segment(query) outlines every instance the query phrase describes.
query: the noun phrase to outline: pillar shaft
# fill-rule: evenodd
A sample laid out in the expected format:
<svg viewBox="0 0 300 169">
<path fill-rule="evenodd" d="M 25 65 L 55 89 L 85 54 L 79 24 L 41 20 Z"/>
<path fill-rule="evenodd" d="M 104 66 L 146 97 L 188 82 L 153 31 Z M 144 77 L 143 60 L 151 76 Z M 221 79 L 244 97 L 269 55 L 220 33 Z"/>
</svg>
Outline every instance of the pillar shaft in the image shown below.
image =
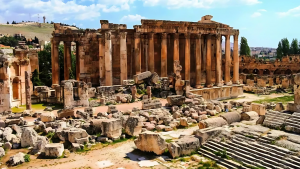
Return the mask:
<svg viewBox="0 0 300 169">
<path fill-rule="evenodd" d="M 179 60 L 179 33 L 175 33 L 174 36 L 174 50 L 173 59 L 174 61 Z M 175 73 L 175 70 L 174 71 Z"/>
<path fill-rule="evenodd" d="M 190 80 L 190 33 L 186 33 L 185 36 L 185 80 Z"/>
<path fill-rule="evenodd" d="M 104 79 L 105 77 L 105 70 L 106 72 L 105 67 L 105 38 L 103 35 L 103 37 L 98 39 L 99 43 L 99 73 L 100 79 Z M 99 84 L 102 85 L 104 84 Z"/>
<path fill-rule="evenodd" d="M 230 50 L 230 35 L 226 35 L 225 38 L 226 38 L 225 43 L 225 84 L 228 84 L 230 81 L 230 69 L 231 65 Z"/>
<path fill-rule="evenodd" d="M 120 68 L 121 74 L 120 76 L 121 84 L 123 84 L 123 80 L 127 80 L 127 51 L 126 38 L 127 32 L 120 32 Z"/>
<path fill-rule="evenodd" d="M 233 70 L 233 82 L 234 84 L 238 84 L 239 82 L 239 63 L 238 48 L 238 38 L 239 34 L 235 34 L 234 37 L 234 43 L 233 58 L 234 65 Z"/>
<path fill-rule="evenodd" d="M 211 44 L 212 46 L 211 41 L 211 35 L 207 35 L 206 38 L 207 36 L 207 43 L 206 47 L 207 45 L 206 56 L 206 86 L 211 85 Z"/>
<path fill-rule="evenodd" d="M 105 33 L 105 85 L 107 86 L 111 86 L 113 85 L 112 68 L 112 49 L 111 36 L 111 32 L 109 31 Z"/>
<path fill-rule="evenodd" d="M 161 49 L 161 77 L 167 77 L 167 33 L 162 33 Z"/>
<path fill-rule="evenodd" d="M 78 80 L 79 82 L 80 78 L 80 71 L 81 73 L 80 66 L 80 54 L 81 56 L 80 46 L 82 46 L 82 42 L 76 42 L 76 80 Z"/>
<path fill-rule="evenodd" d="M 196 45 L 195 49 L 196 63 L 196 86 L 198 89 L 201 85 L 201 65 L 202 63 L 201 62 L 202 58 L 201 51 L 202 53 L 201 48 L 201 34 L 197 34 L 199 35 L 196 35 Z"/>
<path fill-rule="evenodd" d="M 215 73 L 216 78 L 216 82 L 215 82 L 217 86 L 222 86 L 222 82 L 221 69 L 221 43 L 220 44 L 221 40 L 221 36 L 222 35 L 218 34 L 216 36 L 216 75 Z"/>
<path fill-rule="evenodd" d="M 154 69 L 155 65 L 154 67 L 155 63 L 154 56 L 154 33 L 149 33 L 148 40 L 149 40 L 148 47 L 148 67 L 150 72 L 151 70 L 152 74 L 155 70 L 154 71 L 155 67 Z"/>
<path fill-rule="evenodd" d="M 59 64 L 59 53 L 58 49 L 59 45 L 59 41 L 57 41 L 53 39 L 52 40 L 52 45 L 51 43 L 52 49 L 52 54 L 51 52 L 52 62 L 52 84 L 60 84 L 59 80 L 60 76 L 59 78 L 60 73 Z"/>
<path fill-rule="evenodd" d="M 64 80 L 68 80 L 70 77 L 69 78 L 71 66 L 71 42 L 69 41 L 64 41 Z"/>
<path fill-rule="evenodd" d="M 141 52 L 140 47 L 141 49 L 140 38 L 140 33 L 135 33 L 134 35 L 134 39 L 135 51 L 134 49 L 135 55 L 135 64 L 136 72 L 134 73 L 138 74 L 141 73 Z"/>
</svg>

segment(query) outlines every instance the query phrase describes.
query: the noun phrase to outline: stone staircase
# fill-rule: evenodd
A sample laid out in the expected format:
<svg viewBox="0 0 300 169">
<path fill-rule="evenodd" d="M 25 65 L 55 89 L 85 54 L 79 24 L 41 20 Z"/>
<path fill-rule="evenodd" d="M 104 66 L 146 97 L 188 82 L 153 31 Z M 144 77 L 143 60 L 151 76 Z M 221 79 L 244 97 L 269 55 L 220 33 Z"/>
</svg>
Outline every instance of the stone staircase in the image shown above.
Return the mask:
<svg viewBox="0 0 300 169">
<path fill-rule="evenodd" d="M 206 143 L 200 151 L 203 156 L 210 158 L 211 157 L 214 161 L 216 158 L 215 152 L 217 152 L 225 150 L 230 157 L 245 165 L 244 166 L 234 165 L 230 160 L 220 159 L 216 160 L 217 163 L 228 168 L 247 168 L 245 166 L 263 167 L 267 169 L 300 169 L 300 158 L 296 156 L 293 156 L 289 150 L 267 143 L 261 142 L 257 143 L 254 138 L 251 143 L 248 139 L 247 142 L 242 141 L 241 136 L 239 136 L 234 139 L 228 142 L 220 142 L 215 140 L 211 140 Z M 267 142 L 271 140 L 263 140 Z"/>
<path fill-rule="evenodd" d="M 265 121 L 264 119 L 263 125 L 266 126 L 270 128 L 281 129 L 283 126 L 285 122 L 289 117 L 290 119 L 291 114 L 278 112 L 278 111 L 269 110 L 266 114 L 265 117 Z"/>
<path fill-rule="evenodd" d="M 300 113 L 296 113 L 296 112 L 292 114 L 289 119 L 286 120 L 284 124 L 286 130 L 289 131 L 297 133 L 300 133 Z"/>
</svg>

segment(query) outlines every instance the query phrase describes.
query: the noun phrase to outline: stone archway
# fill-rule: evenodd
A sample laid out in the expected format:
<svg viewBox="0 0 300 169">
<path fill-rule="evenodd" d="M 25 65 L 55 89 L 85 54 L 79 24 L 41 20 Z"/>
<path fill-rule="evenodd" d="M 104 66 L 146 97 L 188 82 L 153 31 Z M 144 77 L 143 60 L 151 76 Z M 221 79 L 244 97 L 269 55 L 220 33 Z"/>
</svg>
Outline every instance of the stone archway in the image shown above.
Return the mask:
<svg viewBox="0 0 300 169">
<path fill-rule="evenodd" d="M 241 72 L 248 74 L 249 74 L 249 70 L 247 69 L 243 69 L 243 71 Z"/>
<path fill-rule="evenodd" d="M 259 70 L 258 69 L 254 69 L 253 72 L 253 74 L 259 74 Z"/>
<path fill-rule="evenodd" d="M 274 71 L 274 74 L 278 74 L 276 75 L 281 74 L 281 70 L 277 69 Z"/>
<path fill-rule="evenodd" d="M 292 71 L 289 69 L 288 68 L 285 72 L 286 75 L 288 75 L 292 74 Z"/>
<path fill-rule="evenodd" d="M 264 75 L 270 75 L 270 71 L 268 69 L 264 69 L 263 74 Z"/>
</svg>

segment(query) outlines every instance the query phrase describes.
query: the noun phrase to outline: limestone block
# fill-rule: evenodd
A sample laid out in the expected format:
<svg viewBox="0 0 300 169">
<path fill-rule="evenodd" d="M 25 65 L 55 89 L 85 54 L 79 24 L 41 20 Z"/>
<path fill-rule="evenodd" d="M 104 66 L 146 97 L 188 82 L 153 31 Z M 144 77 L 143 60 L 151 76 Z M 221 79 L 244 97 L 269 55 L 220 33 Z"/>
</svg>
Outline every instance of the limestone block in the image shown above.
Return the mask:
<svg viewBox="0 0 300 169">
<path fill-rule="evenodd" d="M 185 102 L 185 97 L 180 95 L 175 95 L 171 96 L 168 96 L 167 99 L 169 105 L 172 106 L 177 105 L 175 106 L 180 106 L 184 104 Z"/>
<path fill-rule="evenodd" d="M 4 156 L 5 155 L 5 151 L 1 146 L 0 148 L 0 158 Z"/>
<path fill-rule="evenodd" d="M 21 122 L 21 118 L 17 118 L 19 119 L 6 119 L 5 122 L 5 126 L 14 125 L 12 124 L 20 125 L 22 121 Z"/>
<path fill-rule="evenodd" d="M 280 111 L 285 110 L 284 105 L 283 106 L 282 102 L 280 102 L 276 104 L 275 111 Z"/>
<path fill-rule="evenodd" d="M 119 138 L 121 136 L 122 132 L 122 123 L 120 119 L 106 119 L 102 121 L 101 129 L 102 133 L 102 135 L 107 136 L 109 138 Z"/>
<path fill-rule="evenodd" d="M 12 132 L 14 131 L 9 127 L 6 127 L 3 132 L 3 140 L 6 141 L 10 142 L 13 136 Z"/>
<path fill-rule="evenodd" d="M 167 144 L 164 139 L 163 139 L 159 133 L 149 132 L 151 131 L 147 131 L 140 134 L 139 135 L 138 140 L 137 138 L 134 142 L 136 146 L 139 150 L 149 152 L 153 152 L 158 155 L 160 155 L 164 153 L 166 148 L 167 148 Z"/>
<path fill-rule="evenodd" d="M 64 118 L 71 117 L 75 117 L 75 110 L 72 108 L 68 109 L 64 109 L 60 111 L 57 112 L 59 118 L 63 118 L 66 117 Z"/>
<path fill-rule="evenodd" d="M 258 113 L 254 111 L 251 111 L 247 112 L 243 112 L 241 115 L 241 120 L 244 121 L 242 120 L 247 121 L 257 120 L 259 117 Z"/>
<path fill-rule="evenodd" d="M 11 166 L 15 166 L 19 164 L 21 164 L 25 162 L 24 158 L 25 154 L 20 152 L 16 154 L 15 155 L 10 157 L 7 163 L 8 164 Z"/>
<path fill-rule="evenodd" d="M 149 71 L 145 71 L 147 72 L 143 72 L 135 75 L 133 77 L 135 83 L 138 84 L 143 80 L 148 78 L 153 74 Z"/>
<path fill-rule="evenodd" d="M 118 112 L 118 110 L 117 110 L 115 105 L 109 105 L 108 108 L 107 113 L 109 114 Z"/>
<path fill-rule="evenodd" d="M 52 157 L 57 158 L 62 156 L 64 149 L 64 148 L 63 144 L 59 143 L 49 143 L 51 144 L 47 144 L 45 147 L 45 156 L 48 157 Z"/>
<path fill-rule="evenodd" d="M 199 139 L 194 136 L 186 135 L 181 135 L 178 140 L 175 141 L 168 144 L 168 149 L 170 153 L 173 158 L 179 157 L 185 155 L 189 155 L 193 152 L 195 152 L 200 148 L 200 144 Z"/>
<path fill-rule="evenodd" d="M 228 124 L 230 124 L 236 122 L 240 122 L 241 120 L 241 114 L 237 112 L 230 112 L 226 113 L 219 116 L 221 117 L 225 120 L 226 120 Z"/>
<path fill-rule="evenodd" d="M 180 125 L 184 127 L 188 127 L 188 125 L 187 118 L 180 118 Z"/>
<path fill-rule="evenodd" d="M 79 110 L 76 111 L 76 116 L 79 118 L 85 119 L 89 119 L 90 118 L 90 114 L 88 112 L 84 112 Z"/>
<path fill-rule="evenodd" d="M 265 115 L 266 111 L 265 105 L 261 104 L 253 103 L 251 104 L 252 110 L 253 111 L 254 111 L 258 113 L 258 115 Z"/>
<path fill-rule="evenodd" d="M 68 140 L 72 143 L 78 143 L 77 140 L 80 139 L 85 139 L 85 140 L 87 139 L 89 135 L 87 134 L 86 130 L 78 128 L 72 128 L 67 132 L 68 134 Z"/>
<path fill-rule="evenodd" d="M 125 130 L 126 134 L 130 135 L 131 136 L 138 136 L 141 132 L 143 124 L 142 123 L 139 119 L 139 116 L 131 116 L 131 118 L 130 116 L 126 122 L 125 126 Z"/>
<path fill-rule="evenodd" d="M 221 127 L 216 127 L 218 128 L 212 127 L 210 127 L 208 128 L 195 130 L 194 133 L 194 135 L 198 138 L 199 138 L 201 146 L 202 145 L 206 143 L 206 142 L 215 137 L 219 135 L 224 129 Z"/>
<path fill-rule="evenodd" d="M 34 147 L 36 142 L 37 142 L 39 136 L 35 130 L 33 128 L 29 127 L 27 127 L 23 128 L 23 129 L 21 137 L 21 147 L 30 147 L 28 146 Z"/>
<path fill-rule="evenodd" d="M 199 129 L 201 129 L 211 127 L 220 127 L 225 125 L 229 125 L 228 124 L 222 117 L 217 117 L 215 118 L 210 118 L 199 122 L 198 127 L 199 125 Z"/>
<path fill-rule="evenodd" d="M 52 122 L 56 120 L 56 116 L 51 113 L 52 114 L 41 114 L 40 117 L 42 122 Z"/>
</svg>

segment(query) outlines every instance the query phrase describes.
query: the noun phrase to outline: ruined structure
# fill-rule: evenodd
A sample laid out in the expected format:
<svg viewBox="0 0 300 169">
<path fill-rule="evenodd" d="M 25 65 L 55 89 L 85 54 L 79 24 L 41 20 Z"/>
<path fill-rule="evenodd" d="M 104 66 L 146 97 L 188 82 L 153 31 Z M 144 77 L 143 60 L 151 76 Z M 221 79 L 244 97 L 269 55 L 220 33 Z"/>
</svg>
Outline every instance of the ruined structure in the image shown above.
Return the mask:
<svg viewBox="0 0 300 169">
<path fill-rule="evenodd" d="M 127 29 L 126 25 L 122 24 L 119 25 L 110 23 L 106 20 L 101 20 L 101 29 L 95 30 L 73 30 L 60 26 L 60 24 L 55 24 L 55 30 L 51 41 L 52 47 L 52 74 L 53 84 L 59 84 L 61 80 L 68 80 L 71 63 L 70 46 L 71 42 L 76 42 L 76 80 L 90 82 L 94 85 L 107 86 L 118 85 L 123 84 L 124 80 L 132 79 L 134 75 L 142 72 L 149 71 L 152 73 L 157 72 L 159 76 L 166 77 L 176 71 L 173 66 L 176 61 L 180 62 L 182 66 L 181 77 L 193 87 L 199 88 L 189 92 L 206 95 L 205 98 L 212 99 L 234 97 L 242 93 L 242 86 L 239 86 L 239 71 L 238 42 L 239 30 L 233 28 L 228 25 L 212 21 L 212 16 L 207 15 L 197 22 L 184 22 L 160 20 L 141 20 L 142 25 L 135 25 L 133 29 Z M 65 49 L 64 66 L 64 79 L 59 79 L 59 71 L 58 44 L 63 40 Z M 226 37 L 225 69 L 222 72 L 221 43 L 222 36 Z M 233 60 L 230 56 L 230 36 L 234 36 L 234 43 Z M 231 83 L 230 68 L 233 64 L 233 77 Z M 223 78 L 224 76 L 224 83 L 228 86 L 223 88 Z M 204 83 L 207 88 L 201 89 Z M 237 85 L 231 86 L 232 83 Z M 176 88 L 180 88 L 179 84 Z"/>
</svg>

